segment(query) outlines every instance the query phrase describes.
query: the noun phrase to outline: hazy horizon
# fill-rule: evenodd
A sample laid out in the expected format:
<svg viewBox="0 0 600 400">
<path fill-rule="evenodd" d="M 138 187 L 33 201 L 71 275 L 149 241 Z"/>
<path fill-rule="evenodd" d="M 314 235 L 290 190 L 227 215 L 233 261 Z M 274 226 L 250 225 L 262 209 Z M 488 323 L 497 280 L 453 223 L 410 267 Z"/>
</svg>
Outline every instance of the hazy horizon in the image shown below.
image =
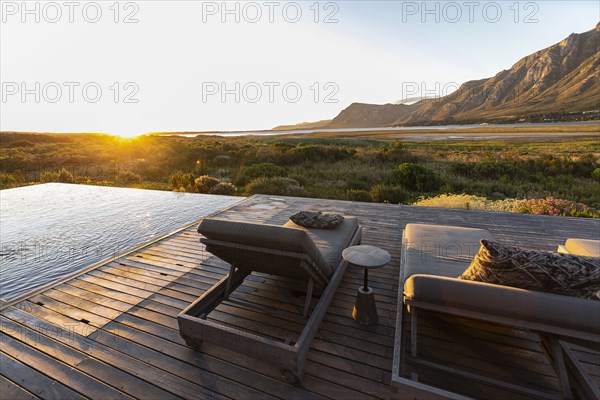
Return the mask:
<svg viewBox="0 0 600 400">
<path fill-rule="evenodd" d="M 527 55 L 558 42 L 570 34 L 591 30 L 598 22 L 600 6 L 597 2 L 470 2 L 428 2 L 423 10 L 423 2 L 228 2 L 225 10 L 222 2 L 144 1 L 117 3 L 74 2 L 72 7 L 52 2 L 30 2 L 24 11 L 21 2 L 3 2 L 0 40 L 0 69 L 2 92 L 0 131 L 95 132 L 132 136 L 148 132 L 262 130 L 284 125 L 332 118 L 353 102 L 384 104 L 408 97 L 446 94 L 465 81 L 490 77 Z"/>
</svg>

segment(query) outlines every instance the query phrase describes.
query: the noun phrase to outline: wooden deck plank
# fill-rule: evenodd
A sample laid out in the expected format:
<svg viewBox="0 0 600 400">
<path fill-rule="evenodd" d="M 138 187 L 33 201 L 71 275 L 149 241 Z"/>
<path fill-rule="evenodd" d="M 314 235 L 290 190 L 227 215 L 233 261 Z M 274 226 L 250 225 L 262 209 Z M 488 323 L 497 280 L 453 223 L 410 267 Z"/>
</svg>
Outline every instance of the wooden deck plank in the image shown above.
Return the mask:
<svg viewBox="0 0 600 400">
<path fill-rule="evenodd" d="M 201 398 L 206 397 L 318 399 L 388 398 L 395 331 L 399 265 L 402 230 L 407 223 L 427 223 L 486 228 L 500 241 L 552 252 L 569 237 L 600 238 L 600 221 L 596 220 L 444 209 L 259 195 L 251 197 L 222 212 L 218 217 L 281 225 L 291 214 L 308 208 L 356 215 L 363 226 L 363 243 L 383 247 L 393 256 L 389 266 L 370 272 L 370 282 L 375 292 L 380 322 L 371 326 L 358 325 L 350 316 L 357 288 L 362 282 L 362 270 L 349 268 L 340 284 L 307 357 L 304 379 L 301 386 L 292 386 L 280 380 L 281 375 L 275 366 L 217 346 L 203 346 L 201 352 L 190 349 L 179 335 L 176 315 L 227 273 L 230 266 L 206 251 L 193 226 L 136 251 L 127 257 L 100 266 L 76 278 L 58 285 L 2 311 L 0 326 L 4 360 L 16 369 L 1 377 L 0 388 L 25 398 L 53 398 L 83 395 L 98 398 L 101 391 L 139 398 Z M 519 382 L 529 382 L 551 394 L 556 393 L 554 372 L 544 359 L 536 338 L 523 332 L 498 331 L 484 324 L 469 325 L 468 340 L 484 342 L 492 350 L 479 354 L 454 341 L 455 334 L 442 329 L 432 321 L 422 319 L 423 350 L 450 363 L 469 364 L 481 370 Z M 272 336 L 280 340 L 301 329 L 305 285 L 281 277 L 253 273 L 210 318 L 234 326 L 244 324 L 248 330 L 271 329 Z M 465 393 L 476 396 L 524 398 L 486 384 L 476 383 L 442 373 L 434 373 L 418 366 L 409 366 L 428 381 L 456 389 L 469 384 Z M 598 353 L 578 351 L 578 356 L 594 381 L 600 382 L 600 362 Z M 70 374 L 79 380 L 62 383 L 54 382 Z M 514 359 L 507 361 L 500 356 L 509 352 Z M 87 389 L 81 384 L 88 381 L 92 383 Z"/>
<path fill-rule="evenodd" d="M 227 379 L 222 376 L 215 373 L 209 374 L 203 372 L 205 371 L 198 370 L 197 365 L 191 365 L 180 360 L 169 356 L 155 349 L 143 346 L 138 343 L 138 335 L 136 332 L 129 340 L 122 337 L 114 335 L 108 329 L 101 332 L 96 332 L 90 336 L 91 339 L 129 356 L 145 362 L 171 374 L 186 380 L 195 385 L 199 385 L 212 392 L 221 394 L 234 399 L 240 398 L 246 396 L 250 398 L 260 399 L 264 400 L 273 399 L 273 397 L 250 387 L 244 386 Z"/>
<path fill-rule="evenodd" d="M 123 312 L 127 310 L 131 307 L 131 303 L 125 302 L 106 295 L 106 291 L 102 294 L 98 293 L 97 291 L 84 289 L 80 287 L 69 284 L 64 284 L 56 287 L 55 291 L 78 297 L 88 302 L 104 306 L 120 312 Z"/>
<path fill-rule="evenodd" d="M 112 319 L 99 315 L 101 307 L 94 306 L 92 310 L 88 311 L 79 307 L 86 307 L 87 304 L 74 297 L 65 294 L 63 297 L 69 297 L 68 303 L 51 298 L 52 290 L 44 292 L 44 295 L 37 295 L 32 297 L 29 301 L 37 303 L 33 306 L 39 305 L 56 313 L 71 319 L 77 321 L 78 325 L 88 326 L 81 330 L 85 332 L 84 336 L 88 335 L 111 320 Z M 115 317 L 121 313 L 111 309 L 111 316 Z"/>
<path fill-rule="evenodd" d="M 168 355 L 174 358 L 186 362 L 191 366 L 206 370 L 202 372 L 208 375 L 208 371 L 228 378 L 243 385 L 265 392 L 273 389 L 277 396 L 299 399 L 307 398 L 307 393 L 297 387 L 253 372 L 247 369 L 239 367 L 227 360 L 221 360 L 221 359 L 196 352 L 190 352 L 185 345 L 177 345 L 170 341 L 116 322 L 113 322 L 105 327 L 105 331 L 117 336 L 127 339 L 133 338 L 135 342 Z M 239 396 L 239 398 L 245 397 L 243 391 Z M 313 396 L 310 398 L 318 398 L 318 396 Z"/>
<path fill-rule="evenodd" d="M 83 336 L 65 330 L 58 326 L 46 323 L 40 320 L 32 321 L 14 309 L 4 310 L 5 316 L 24 324 L 29 328 L 40 333 L 47 331 L 54 332 L 58 341 L 85 353 L 90 356 L 109 364 L 160 387 L 165 391 L 160 391 L 156 388 L 153 397 L 178 398 L 176 397 L 191 398 L 224 398 L 199 386 L 137 359 L 129 356 L 101 343 Z M 167 392 L 173 393 L 170 397 Z M 28 325 L 33 322 L 34 326 Z"/>
<path fill-rule="evenodd" d="M 380 345 L 381 341 L 373 342 L 364 341 L 364 332 L 353 327 L 347 327 L 344 332 L 344 336 L 337 334 L 338 329 L 330 324 L 324 324 L 319 334 L 319 338 L 323 339 L 328 338 L 330 342 L 344 344 L 350 347 L 359 347 L 363 349 L 368 349 L 377 354 L 385 355 L 389 358 L 392 352 L 391 348 L 393 341 L 389 339 L 387 348 Z M 276 326 L 285 326 L 288 330 L 295 326 L 294 332 L 299 333 L 301 325 L 304 321 L 301 315 L 302 309 L 300 306 L 298 309 L 294 309 L 295 313 L 287 313 L 283 315 L 279 315 L 284 321 Z M 174 318 L 181 310 L 182 308 L 161 306 L 155 303 L 143 302 L 138 306 Z M 271 325 L 275 322 L 272 318 L 274 315 L 271 309 L 270 312 L 256 313 L 245 319 L 253 324 L 260 321 L 264 321 L 267 325 Z M 236 292 L 232 294 L 232 299 L 243 298 L 245 301 L 245 297 L 239 293 Z M 238 306 L 246 309 L 252 313 L 254 307 L 248 308 L 242 302 Z M 269 319 L 263 318 L 266 314 L 270 315 Z M 229 314 L 234 314 L 236 310 L 232 310 Z M 329 331 L 327 327 L 333 327 Z M 348 335 L 348 331 L 353 334 Z M 377 340 L 376 336 L 373 340 Z M 357 340 L 362 338 L 363 340 Z"/>
<path fill-rule="evenodd" d="M 229 361 L 243 368 L 250 369 L 255 372 L 274 378 L 280 377 L 280 371 L 273 365 L 249 357 L 243 354 L 233 352 L 230 350 L 216 346 L 203 346 L 202 353 L 192 352 L 198 354 L 206 354 Z M 173 343 L 177 343 L 186 348 L 186 351 L 189 352 L 184 340 L 179 336 L 179 332 L 174 329 L 165 329 L 164 327 L 150 321 L 141 319 L 131 315 L 125 314 L 119 318 L 119 322 L 138 331 L 142 331 L 165 339 Z M 348 389 L 344 389 L 338 385 L 333 385 L 320 379 L 318 375 L 312 376 L 308 373 L 302 383 L 306 396 L 312 396 L 311 393 L 327 397 L 344 399 L 349 398 L 357 398 L 357 394 Z M 369 396 L 360 396 L 358 398 L 366 398 Z M 341 394 L 338 398 L 335 394 Z"/>
<path fill-rule="evenodd" d="M 57 327 L 63 327 L 67 329 L 71 332 L 82 336 L 86 336 L 94 330 L 98 328 L 97 327 L 83 322 L 77 319 L 74 319 L 42 305 L 26 300 L 13 306 L 40 319 L 48 322 Z"/>
<path fill-rule="evenodd" d="M 348 360 L 368 360 L 365 365 L 385 369 L 387 362 L 393 352 L 392 348 L 385 349 L 381 347 L 376 347 L 369 343 L 364 343 L 342 334 L 329 333 L 329 336 L 335 336 L 334 340 L 325 340 L 326 334 L 319 333 L 317 340 L 313 343 L 313 349 L 321 351 L 328 354 L 334 354 L 339 357 L 342 357 Z M 211 319 L 218 323 L 229 326 L 237 330 L 258 333 L 283 342 L 287 339 L 291 339 L 294 343 L 296 341 L 300 330 L 299 326 L 292 327 L 290 324 L 280 323 L 276 320 L 272 319 L 267 323 L 257 320 L 257 314 L 251 313 L 245 317 L 241 317 L 239 313 L 234 309 L 224 307 L 215 312 Z M 227 310 L 231 312 L 223 312 Z"/>
<path fill-rule="evenodd" d="M 112 282 L 123 286 L 125 291 L 130 291 L 133 293 L 135 293 L 141 297 L 147 297 L 158 290 L 162 287 L 133 279 L 112 274 L 97 270 L 95 270 L 88 273 L 87 276 L 91 276 Z"/>
<path fill-rule="evenodd" d="M 76 294 L 66 293 L 68 292 L 55 289 L 52 289 L 45 292 L 43 296 L 71 306 L 69 309 L 74 308 L 79 309 L 88 313 L 111 320 L 120 315 L 122 311 L 108 306 L 108 304 L 103 304 L 99 302 L 88 300 Z"/>
<path fill-rule="evenodd" d="M 5 377 L 0 375 L 0 399 L 5 400 L 35 400 L 39 399 L 39 398 L 13 382 L 9 380 Z"/>
<path fill-rule="evenodd" d="M 36 369 L 42 371 L 50 378 L 88 397 L 94 398 L 129 399 L 133 398 L 128 396 L 112 387 L 101 382 L 80 371 L 46 355 L 12 338 L 8 338 L 2 342 L 2 351 L 8 355 L 16 359 L 25 364 L 35 366 Z"/>
<path fill-rule="evenodd" d="M 135 398 L 149 398 L 153 396 L 170 397 L 167 393 L 144 381 L 132 375 L 128 374 L 113 366 L 102 362 L 70 347 L 52 338 L 57 335 L 53 330 L 38 332 L 2 316 L 0 327 L 5 335 L 14 337 L 31 347 L 50 356 L 60 360 L 66 364 L 100 380 Z M 21 320 L 34 325 L 38 324 L 33 317 L 20 314 Z"/>
<path fill-rule="evenodd" d="M 76 283 L 81 281 L 90 284 L 95 285 L 114 292 L 118 295 L 122 296 L 124 295 L 135 296 L 141 299 L 147 298 L 154 293 L 152 292 L 132 287 L 116 281 L 93 275 L 87 274 L 80 277 L 76 280 L 70 281 L 67 284 L 76 285 Z"/>
<path fill-rule="evenodd" d="M 28 391 L 43 399 L 70 400 L 84 400 L 85 397 L 59 382 L 50 378 L 31 367 L 24 362 L 21 362 L 14 358 L 9 356 L 0 351 L 0 373 L 7 378 L 15 382 Z"/>
</svg>

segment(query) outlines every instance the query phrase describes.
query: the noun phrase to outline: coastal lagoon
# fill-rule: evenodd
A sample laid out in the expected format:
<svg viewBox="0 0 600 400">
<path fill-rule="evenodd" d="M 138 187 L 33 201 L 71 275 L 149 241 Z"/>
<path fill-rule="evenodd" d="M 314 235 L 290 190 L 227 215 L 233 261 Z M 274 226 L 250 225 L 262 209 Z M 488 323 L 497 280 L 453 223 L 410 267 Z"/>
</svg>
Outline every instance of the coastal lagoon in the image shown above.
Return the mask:
<svg viewBox="0 0 600 400">
<path fill-rule="evenodd" d="M 172 136 L 193 137 L 200 135 L 210 135 L 224 137 L 255 136 L 298 135 L 321 133 L 360 133 L 376 131 L 379 132 L 397 133 L 416 131 L 438 131 L 442 133 L 447 130 L 468 130 L 485 128 L 504 129 L 508 131 L 513 128 L 539 128 L 564 127 L 599 126 L 599 121 L 580 121 L 578 122 L 558 122 L 536 123 L 500 124 L 485 124 L 451 125 L 413 126 L 399 127 L 346 128 L 326 129 L 302 129 L 280 130 L 248 131 L 181 133 L 165 133 L 164 135 Z M 429 136 L 408 135 L 398 136 L 398 139 L 413 140 L 432 140 Z M 438 140 L 446 140 L 459 139 L 463 137 L 446 136 L 440 135 Z M 536 135 L 532 134 L 520 135 L 526 137 L 547 137 L 546 133 Z M 495 138 L 494 134 L 490 135 L 482 134 L 482 138 Z"/>
</svg>

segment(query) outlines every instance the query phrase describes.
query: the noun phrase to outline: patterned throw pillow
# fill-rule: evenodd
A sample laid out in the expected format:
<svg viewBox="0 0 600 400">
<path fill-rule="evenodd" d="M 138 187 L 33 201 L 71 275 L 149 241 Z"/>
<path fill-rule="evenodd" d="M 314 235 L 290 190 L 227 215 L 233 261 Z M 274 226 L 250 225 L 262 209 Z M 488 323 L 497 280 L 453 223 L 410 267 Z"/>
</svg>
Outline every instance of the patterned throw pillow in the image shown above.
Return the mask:
<svg viewBox="0 0 600 400">
<path fill-rule="evenodd" d="M 341 223 L 344 219 L 343 215 L 337 214 L 324 214 L 318 211 L 301 211 L 291 216 L 290 219 L 295 223 L 299 225 L 307 228 L 311 228 L 330 229 L 334 228 Z"/>
<path fill-rule="evenodd" d="M 600 258 L 541 252 L 521 249 L 481 239 L 481 248 L 469 267 L 458 279 L 470 280 L 515 287 L 530 290 L 546 292 L 588 299 L 600 300 Z"/>
</svg>

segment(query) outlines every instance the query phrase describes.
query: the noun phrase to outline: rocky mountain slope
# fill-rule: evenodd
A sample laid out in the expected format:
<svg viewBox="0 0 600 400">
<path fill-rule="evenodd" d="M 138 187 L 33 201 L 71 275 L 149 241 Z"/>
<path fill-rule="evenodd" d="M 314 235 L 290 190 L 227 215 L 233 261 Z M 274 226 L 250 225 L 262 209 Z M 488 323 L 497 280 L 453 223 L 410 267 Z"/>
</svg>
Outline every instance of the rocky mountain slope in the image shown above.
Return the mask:
<svg viewBox="0 0 600 400">
<path fill-rule="evenodd" d="M 507 70 L 502 71 L 490 78 L 466 82 L 455 92 L 437 99 L 427 99 L 410 105 L 400 104 L 380 105 L 353 103 L 330 122 L 319 126 L 325 128 L 347 128 L 469 123 L 535 121 L 565 119 L 589 111 L 596 111 L 595 116 L 600 108 L 600 22 L 593 30 L 580 34 L 572 34 L 561 42 L 523 58 Z"/>
</svg>

